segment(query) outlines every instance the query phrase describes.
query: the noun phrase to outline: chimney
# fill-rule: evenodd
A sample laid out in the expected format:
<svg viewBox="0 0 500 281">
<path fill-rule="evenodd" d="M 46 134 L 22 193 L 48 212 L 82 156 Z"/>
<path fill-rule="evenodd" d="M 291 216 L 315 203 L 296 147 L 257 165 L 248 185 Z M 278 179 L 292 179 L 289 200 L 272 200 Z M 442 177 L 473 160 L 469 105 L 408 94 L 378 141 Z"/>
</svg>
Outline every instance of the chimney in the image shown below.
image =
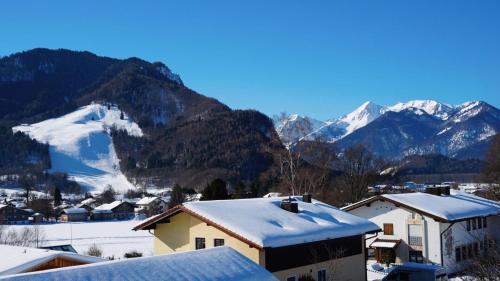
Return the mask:
<svg viewBox="0 0 500 281">
<path fill-rule="evenodd" d="M 441 194 L 441 189 L 438 187 L 432 186 L 434 187 L 426 187 L 425 189 L 425 193 L 431 194 L 433 195 L 440 196 Z"/>
<path fill-rule="evenodd" d="M 287 199 L 283 199 L 280 204 L 281 208 L 287 211 L 294 213 L 298 213 L 298 203 L 291 200 L 293 199 L 289 198 Z"/>
<path fill-rule="evenodd" d="M 450 186 L 443 186 L 441 189 L 442 195 L 450 195 Z"/>
<path fill-rule="evenodd" d="M 310 194 L 304 194 L 302 197 L 302 201 L 306 203 L 311 203 L 312 201 L 312 195 Z"/>
</svg>

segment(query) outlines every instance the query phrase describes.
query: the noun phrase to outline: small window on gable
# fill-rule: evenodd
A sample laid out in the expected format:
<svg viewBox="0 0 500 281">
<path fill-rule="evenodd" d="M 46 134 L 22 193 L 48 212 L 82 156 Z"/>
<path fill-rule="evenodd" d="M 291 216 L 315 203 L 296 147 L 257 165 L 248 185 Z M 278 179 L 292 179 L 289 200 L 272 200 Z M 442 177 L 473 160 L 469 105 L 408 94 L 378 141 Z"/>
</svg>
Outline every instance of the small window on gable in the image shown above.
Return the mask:
<svg viewBox="0 0 500 281">
<path fill-rule="evenodd" d="M 214 247 L 224 246 L 224 239 L 214 239 Z"/>
<path fill-rule="evenodd" d="M 324 268 L 323 270 L 319 270 L 317 276 L 317 281 L 326 281 L 326 271 Z"/>
<path fill-rule="evenodd" d="M 394 235 L 393 226 L 393 224 L 388 223 L 384 223 L 383 226 L 384 235 Z"/>
<path fill-rule="evenodd" d="M 195 248 L 196 250 L 203 249 L 206 247 L 205 242 L 205 238 L 201 238 L 197 237 L 196 239 L 195 237 Z"/>
</svg>

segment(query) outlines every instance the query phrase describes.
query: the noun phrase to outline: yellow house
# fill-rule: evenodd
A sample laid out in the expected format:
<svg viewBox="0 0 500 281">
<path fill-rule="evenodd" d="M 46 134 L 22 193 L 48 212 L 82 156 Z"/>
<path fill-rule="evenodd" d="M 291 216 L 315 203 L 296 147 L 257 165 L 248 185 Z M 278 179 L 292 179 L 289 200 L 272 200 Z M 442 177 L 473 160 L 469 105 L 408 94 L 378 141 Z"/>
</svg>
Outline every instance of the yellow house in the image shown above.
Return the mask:
<svg viewBox="0 0 500 281">
<path fill-rule="evenodd" d="M 309 275 L 316 280 L 366 280 L 365 242 L 364 234 L 380 231 L 378 227 L 370 221 L 347 213 L 327 204 L 306 197 L 280 198 L 267 198 L 190 202 L 175 207 L 147 220 L 136 226 L 134 230 L 154 230 L 154 249 L 155 255 L 196 250 L 221 246 L 229 246 L 271 272 L 280 280 L 295 281 L 301 276 Z"/>
</svg>

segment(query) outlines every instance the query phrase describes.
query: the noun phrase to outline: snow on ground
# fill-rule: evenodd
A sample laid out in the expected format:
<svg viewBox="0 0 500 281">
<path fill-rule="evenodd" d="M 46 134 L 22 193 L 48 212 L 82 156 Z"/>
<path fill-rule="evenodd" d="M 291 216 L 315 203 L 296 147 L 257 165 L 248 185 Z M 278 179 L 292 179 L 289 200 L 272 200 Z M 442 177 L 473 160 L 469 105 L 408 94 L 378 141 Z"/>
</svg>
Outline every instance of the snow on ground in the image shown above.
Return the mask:
<svg viewBox="0 0 500 281">
<path fill-rule="evenodd" d="M 125 115 L 123 121 L 120 117 L 121 111 L 117 108 L 112 106 L 109 110 L 107 106 L 96 104 L 92 104 L 60 117 L 46 120 L 36 124 L 15 126 L 12 131 L 21 131 L 40 142 L 49 144 L 49 150 L 52 166 L 49 172 L 65 172 L 73 179 L 83 186 L 93 190 L 100 190 L 111 184 L 115 190 L 124 191 L 135 188 L 120 171 L 118 158 L 109 132 L 112 126 L 127 131 L 130 135 L 139 136 L 144 135 L 137 124 L 130 120 Z"/>
<path fill-rule="evenodd" d="M 114 256 L 116 258 L 123 258 L 124 254 L 133 250 L 140 252 L 145 256 L 149 256 L 153 255 L 153 235 L 145 231 L 132 231 L 131 228 L 140 222 L 136 220 L 126 220 L 122 221 L 84 222 L 45 224 L 40 225 L 42 231 L 45 236 L 45 242 L 43 246 L 67 244 L 72 244 L 79 254 L 85 254 L 89 247 L 95 243 L 98 246 L 103 250 L 103 257 Z M 18 230 L 27 226 L 21 225 L 15 225 L 7 227 Z"/>
</svg>

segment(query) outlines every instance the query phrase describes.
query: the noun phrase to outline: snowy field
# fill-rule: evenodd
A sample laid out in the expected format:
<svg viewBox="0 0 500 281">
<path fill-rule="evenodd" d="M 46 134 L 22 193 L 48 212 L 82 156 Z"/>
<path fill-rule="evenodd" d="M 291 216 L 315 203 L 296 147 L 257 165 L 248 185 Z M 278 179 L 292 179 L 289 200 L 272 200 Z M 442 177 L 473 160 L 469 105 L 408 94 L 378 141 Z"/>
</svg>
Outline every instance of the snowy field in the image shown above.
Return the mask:
<svg viewBox="0 0 500 281">
<path fill-rule="evenodd" d="M 63 223 L 40 225 L 45 235 L 45 241 L 44 246 L 66 244 L 71 244 L 79 253 L 84 254 L 92 244 L 96 243 L 103 251 L 103 257 L 114 256 L 116 258 L 122 258 L 125 253 L 134 250 L 143 253 L 143 256 L 153 256 L 153 235 L 145 231 L 131 231 L 132 227 L 140 223 L 140 220 L 127 220 L 125 221 L 85 222 Z M 24 227 L 24 225 L 8 226 L 19 230 Z"/>
</svg>

